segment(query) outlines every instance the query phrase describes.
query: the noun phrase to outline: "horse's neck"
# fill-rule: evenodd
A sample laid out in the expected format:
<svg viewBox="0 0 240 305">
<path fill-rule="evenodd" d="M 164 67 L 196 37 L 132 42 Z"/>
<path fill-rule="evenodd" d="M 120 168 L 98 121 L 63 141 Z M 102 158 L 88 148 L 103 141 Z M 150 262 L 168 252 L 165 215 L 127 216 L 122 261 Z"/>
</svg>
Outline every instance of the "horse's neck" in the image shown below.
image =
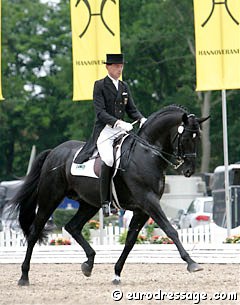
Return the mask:
<svg viewBox="0 0 240 305">
<path fill-rule="evenodd" d="M 139 132 L 139 136 L 148 141 L 150 144 L 155 145 L 162 148 L 166 148 L 170 149 L 171 141 L 171 134 L 173 129 L 177 126 L 181 124 L 182 120 L 182 115 L 180 112 L 179 115 L 175 113 L 170 113 L 165 115 L 154 118 Z"/>
<path fill-rule="evenodd" d="M 176 126 L 181 123 L 180 115 L 178 118 L 175 113 L 174 118 L 169 115 L 170 116 L 162 117 L 157 118 L 159 119 L 154 120 L 144 128 L 140 131 L 139 135 L 146 140 L 151 144 L 155 145 L 159 145 L 161 142 L 161 146 L 164 146 L 164 143 L 170 139 L 171 130 Z"/>
</svg>

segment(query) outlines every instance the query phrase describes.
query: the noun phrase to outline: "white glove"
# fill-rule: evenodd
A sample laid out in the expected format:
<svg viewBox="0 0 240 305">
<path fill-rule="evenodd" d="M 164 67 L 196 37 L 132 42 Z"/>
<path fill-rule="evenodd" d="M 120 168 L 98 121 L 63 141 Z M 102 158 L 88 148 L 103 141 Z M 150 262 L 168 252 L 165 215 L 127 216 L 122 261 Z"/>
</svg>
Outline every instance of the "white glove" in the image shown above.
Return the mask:
<svg viewBox="0 0 240 305">
<path fill-rule="evenodd" d="M 142 119 L 141 117 L 140 124 L 140 129 L 143 125 L 143 124 L 148 120 L 144 117 Z"/>
<path fill-rule="evenodd" d="M 121 120 L 118 120 L 116 126 L 117 127 L 119 127 L 125 131 L 127 131 L 127 132 L 133 129 L 133 128 L 132 124 Z"/>
</svg>

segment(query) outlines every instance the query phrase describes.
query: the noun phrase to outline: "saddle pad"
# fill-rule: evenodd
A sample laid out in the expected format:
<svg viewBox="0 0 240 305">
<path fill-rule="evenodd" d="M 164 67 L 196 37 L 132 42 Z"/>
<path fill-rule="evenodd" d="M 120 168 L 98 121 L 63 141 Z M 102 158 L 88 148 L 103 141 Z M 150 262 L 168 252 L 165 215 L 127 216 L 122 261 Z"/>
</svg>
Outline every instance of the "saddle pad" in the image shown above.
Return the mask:
<svg viewBox="0 0 240 305">
<path fill-rule="evenodd" d="M 71 174 L 77 176 L 83 176 L 95 178 L 98 178 L 95 173 L 94 170 L 95 157 L 97 154 L 97 149 L 93 154 L 92 159 L 89 160 L 81 164 L 76 163 L 74 162 L 77 155 L 78 155 L 82 148 L 80 148 L 75 154 L 71 167 Z"/>
<path fill-rule="evenodd" d="M 77 155 L 78 155 L 82 148 L 80 148 L 75 154 L 71 167 L 71 174 L 77 176 L 83 176 L 95 178 L 98 178 L 94 171 L 94 164 L 96 159 L 95 157 L 97 156 L 98 152 L 99 151 L 95 150 L 92 157 L 87 161 L 81 164 L 75 163 L 74 161 Z M 115 158 L 116 158 L 115 168 L 113 176 L 114 177 L 118 169 L 120 163 L 121 151 L 121 147 L 123 142 L 128 136 L 128 134 L 124 136 L 121 141 L 120 144 L 117 145 L 118 148 L 117 149 Z"/>
</svg>

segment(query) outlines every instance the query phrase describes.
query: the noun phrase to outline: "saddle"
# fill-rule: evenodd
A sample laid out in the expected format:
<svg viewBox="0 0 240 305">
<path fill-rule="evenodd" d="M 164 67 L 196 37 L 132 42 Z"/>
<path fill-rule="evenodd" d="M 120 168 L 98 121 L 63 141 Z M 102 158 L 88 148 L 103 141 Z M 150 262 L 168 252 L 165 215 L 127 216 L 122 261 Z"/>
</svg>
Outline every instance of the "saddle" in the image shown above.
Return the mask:
<svg viewBox="0 0 240 305">
<path fill-rule="evenodd" d="M 101 169 L 101 158 L 99 154 L 97 148 L 94 152 L 90 159 L 80 164 L 75 162 L 76 159 L 82 148 L 80 148 L 76 153 L 73 159 L 73 161 L 71 167 L 71 174 L 75 176 L 83 176 L 87 177 L 98 178 L 100 177 Z M 124 141 L 129 135 L 123 134 L 118 137 L 114 142 L 113 146 L 114 158 L 114 169 L 113 177 L 114 177 L 119 167 L 121 156 L 121 148 Z"/>
<path fill-rule="evenodd" d="M 71 174 L 77 176 L 82 176 L 95 178 L 99 178 L 101 173 L 101 159 L 99 154 L 97 150 L 95 150 L 91 158 L 85 162 L 84 162 L 80 164 L 74 162 L 76 158 L 80 152 L 82 148 L 80 148 L 76 153 L 73 159 L 73 161 L 71 167 Z M 114 215 L 115 214 L 117 213 L 118 209 L 122 209 L 119 203 L 113 179 L 119 167 L 122 151 L 121 152 L 122 145 L 124 141 L 129 135 L 123 134 L 125 135 L 120 135 L 114 142 L 113 146 L 114 158 L 114 167 L 113 165 L 114 171 L 112 177 L 111 188 L 111 192 L 113 196 L 112 199 L 113 206 L 111 206 L 111 211 Z"/>
</svg>

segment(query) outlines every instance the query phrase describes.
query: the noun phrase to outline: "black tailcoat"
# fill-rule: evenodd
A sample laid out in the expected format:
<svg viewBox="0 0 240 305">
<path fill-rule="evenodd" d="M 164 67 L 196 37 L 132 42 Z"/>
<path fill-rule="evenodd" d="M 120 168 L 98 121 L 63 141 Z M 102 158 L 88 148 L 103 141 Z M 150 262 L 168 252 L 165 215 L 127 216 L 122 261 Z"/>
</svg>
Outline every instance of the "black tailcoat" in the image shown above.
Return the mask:
<svg viewBox="0 0 240 305">
<path fill-rule="evenodd" d="M 80 163 L 85 161 L 90 158 L 93 152 L 96 147 L 96 143 L 99 136 L 102 130 L 107 124 L 113 127 L 117 120 L 122 119 L 123 121 L 125 113 L 133 120 L 137 120 L 143 118 L 143 116 L 138 110 L 134 102 L 129 88 L 126 82 L 119 80 L 118 91 L 111 80 L 108 76 L 103 79 L 96 81 L 94 85 L 93 96 L 95 110 L 96 116 L 95 120 L 95 124 L 91 138 L 87 141 L 82 150 L 75 160 L 75 162 Z"/>
</svg>

